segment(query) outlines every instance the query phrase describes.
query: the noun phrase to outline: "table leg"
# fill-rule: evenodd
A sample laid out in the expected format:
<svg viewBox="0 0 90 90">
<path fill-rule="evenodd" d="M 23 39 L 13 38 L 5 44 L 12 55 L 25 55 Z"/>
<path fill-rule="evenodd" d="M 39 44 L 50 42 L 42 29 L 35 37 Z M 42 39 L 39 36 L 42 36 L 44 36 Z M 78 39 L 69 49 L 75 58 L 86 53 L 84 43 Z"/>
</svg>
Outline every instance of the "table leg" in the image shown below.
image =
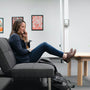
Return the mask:
<svg viewBox="0 0 90 90">
<path fill-rule="evenodd" d="M 84 63 L 80 60 L 78 60 L 78 73 L 77 84 L 78 86 L 82 86 L 83 81 L 82 78 L 82 63 Z"/>
<path fill-rule="evenodd" d="M 71 76 L 71 60 L 68 64 L 68 76 Z"/>
<path fill-rule="evenodd" d="M 88 76 L 88 61 L 84 61 L 84 76 Z"/>
</svg>

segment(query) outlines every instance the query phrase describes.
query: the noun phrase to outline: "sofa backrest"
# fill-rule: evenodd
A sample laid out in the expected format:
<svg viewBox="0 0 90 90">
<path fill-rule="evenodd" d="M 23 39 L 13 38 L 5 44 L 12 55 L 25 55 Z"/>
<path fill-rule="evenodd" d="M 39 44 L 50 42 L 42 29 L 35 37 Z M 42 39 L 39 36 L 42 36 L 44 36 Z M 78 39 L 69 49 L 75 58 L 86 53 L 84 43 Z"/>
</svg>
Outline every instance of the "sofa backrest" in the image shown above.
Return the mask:
<svg viewBox="0 0 90 90">
<path fill-rule="evenodd" d="M 0 38 L 0 66 L 2 70 L 4 73 L 8 73 L 10 70 L 11 72 L 11 70 L 16 63 L 15 57 L 11 48 L 9 44 L 7 39 L 5 38 Z"/>
</svg>

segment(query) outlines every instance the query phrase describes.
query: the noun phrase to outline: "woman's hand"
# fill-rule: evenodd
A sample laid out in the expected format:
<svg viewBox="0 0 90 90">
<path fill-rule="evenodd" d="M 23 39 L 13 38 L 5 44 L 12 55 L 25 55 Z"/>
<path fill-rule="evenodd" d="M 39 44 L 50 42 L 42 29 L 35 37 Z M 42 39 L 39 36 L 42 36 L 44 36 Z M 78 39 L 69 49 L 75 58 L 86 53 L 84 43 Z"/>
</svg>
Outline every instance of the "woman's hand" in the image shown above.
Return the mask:
<svg viewBox="0 0 90 90">
<path fill-rule="evenodd" d="M 27 49 L 30 53 L 33 49 L 27 48 Z"/>
<path fill-rule="evenodd" d="M 26 43 L 27 41 L 28 43 L 28 35 L 26 31 L 27 30 L 25 30 L 22 35 Z"/>
</svg>

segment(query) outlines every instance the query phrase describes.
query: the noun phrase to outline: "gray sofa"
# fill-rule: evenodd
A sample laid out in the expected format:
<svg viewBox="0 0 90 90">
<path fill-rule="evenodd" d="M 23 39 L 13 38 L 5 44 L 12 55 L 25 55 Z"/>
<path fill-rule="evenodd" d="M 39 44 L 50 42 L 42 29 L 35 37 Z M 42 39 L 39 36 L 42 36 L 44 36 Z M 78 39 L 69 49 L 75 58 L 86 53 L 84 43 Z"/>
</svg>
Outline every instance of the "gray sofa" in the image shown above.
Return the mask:
<svg viewBox="0 0 90 90">
<path fill-rule="evenodd" d="M 9 44 L 7 39 L 5 38 L 0 38 L 0 66 L 2 70 L 5 75 L 11 77 L 15 80 L 16 79 L 21 79 L 36 78 L 48 78 L 48 90 L 51 90 L 51 76 L 52 78 L 54 74 L 54 70 L 53 66 L 47 64 L 37 63 L 26 63 L 16 64 L 16 62 L 15 57 L 11 48 Z"/>
</svg>

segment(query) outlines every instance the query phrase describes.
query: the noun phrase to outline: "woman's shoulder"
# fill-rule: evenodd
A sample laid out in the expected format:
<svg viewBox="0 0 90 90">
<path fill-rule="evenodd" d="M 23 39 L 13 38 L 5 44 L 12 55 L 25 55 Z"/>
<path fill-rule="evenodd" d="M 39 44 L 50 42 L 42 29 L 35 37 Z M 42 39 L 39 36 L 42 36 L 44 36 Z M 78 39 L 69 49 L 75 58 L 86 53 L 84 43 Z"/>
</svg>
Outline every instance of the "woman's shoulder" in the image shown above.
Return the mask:
<svg viewBox="0 0 90 90">
<path fill-rule="evenodd" d="M 14 33 L 10 36 L 10 39 L 15 39 L 13 40 L 20 39 L 20 36 L 18 34 Z"/>
<path fill-rule="evenodd" d="M 16 37 L 20 36 L 16 33 L 14 33 L 10 36 L 13 37 L 17 36 Z"/>
</svg>

